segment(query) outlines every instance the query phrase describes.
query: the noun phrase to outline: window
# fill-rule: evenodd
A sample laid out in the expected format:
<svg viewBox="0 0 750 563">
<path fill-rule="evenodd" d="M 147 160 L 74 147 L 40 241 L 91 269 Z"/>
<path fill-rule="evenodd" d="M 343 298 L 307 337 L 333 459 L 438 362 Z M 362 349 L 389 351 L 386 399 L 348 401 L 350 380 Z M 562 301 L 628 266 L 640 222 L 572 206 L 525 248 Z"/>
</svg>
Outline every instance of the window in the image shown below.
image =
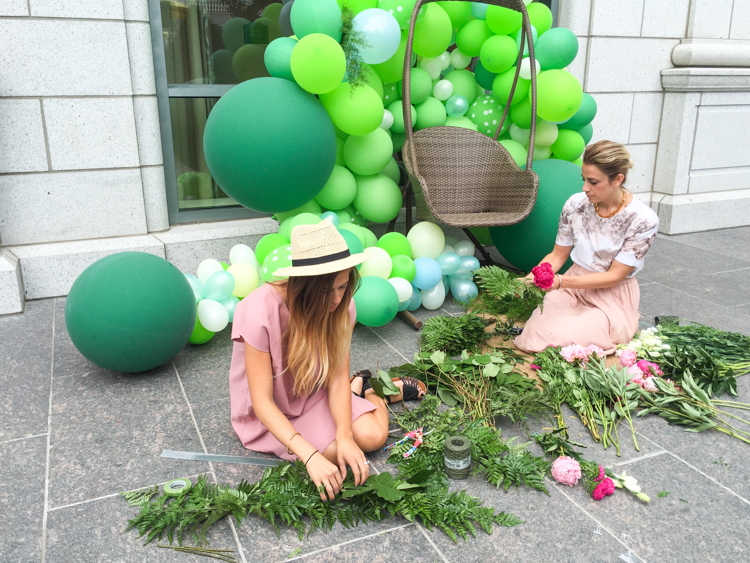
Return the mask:
<svg viewBox="0 0 750 563">
<path fill-rule="evenodd" d="M 162 138 L 170 223 L 178 223 L 254 217 L 265 215 L 242 207 L 224 193 L 211 177 L 203 153 L 203 133 L 208 116 L 219 98 L 237 83 L 260 76 L 268 76 L 263 60 L 266 45 L 281 34 L 277 19 L 262 14 L 274 0 L 149 0 L 151 27 Z M 277 10 L 282 5 L 277 1 L 269 10 Z"/>
</svg>

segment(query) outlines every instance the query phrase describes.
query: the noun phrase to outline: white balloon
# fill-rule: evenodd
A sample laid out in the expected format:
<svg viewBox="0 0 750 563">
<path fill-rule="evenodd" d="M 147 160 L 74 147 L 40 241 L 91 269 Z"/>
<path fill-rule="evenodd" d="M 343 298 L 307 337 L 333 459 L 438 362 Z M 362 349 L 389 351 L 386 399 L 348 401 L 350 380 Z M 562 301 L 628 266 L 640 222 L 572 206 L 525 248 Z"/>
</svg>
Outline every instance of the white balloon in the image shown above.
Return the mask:
<svg viewBox="0 0 750 563">
<path fill-rule="evenodd" d="M 474 256 L 474 247 L 473 243 L 469 241 L 464 240 L 460 241 L 454 245 L 455 253 L 459 256 Z"/>
<path fill-rule="evenodd" d="M 397 277 L 388 279 L 388 282 L 396 289 L 400 304 L 410 299 L 413 293 L 414 289 L 410 282 L 403 278 Z"/>
<path fill-rule="evenodd" d="M 447 69 L 451 64 L 451 56 L 450 52 L 446 51 L 437 57 L 440 59 L 441 65 L 441 71 Z"/>
<path fill-rule="evenodd" d="M 380 127 L 385 130 L 390 129 L 394 122 L 394 117 L 392 113 L 387 109 L 385 109 L 383 118 L 381 122 Z"/>
<path fill-rule="evenodd" d="M 433 88 L 433 96 L 440 101 L 445 101 L 452 96 L 454 87 L 451 81 L 444 79 L 437 82 Z"/>
<path fill-rule="evenodd" d="M 230 264 L 241 263 L 246 263 L 254 266 L 259 265 L 254 252 L 250 247 L 244 244 L 236 244 L 230 251 L 229 256 Z"/>
<path fill-rule="evenodd" d="M 446 253 L 454 253 L 455 255 L 455 250 L 454 246 L 450 244 L 446 244 L 443 249 L 441 253 L 441 254 Z M 448 241 L 448 237 L 446 237 L 446 242 Z"/>
<path fill-rule="evenodd" d="M 198 305 L 198 316 L 201 324 L 208 330 L 214 332 L 218 332 L 226 328 L 229 322 L 229 314 L 226 308 L 220 303 L 214 300 L 204 299 Z"/>
<path fill-rule="evenodd" d="M 535 146 L 533 154 L 533 161 L 548 159 L 551 157 L 552 152 L 550 147 L 545 147 Z"/>
<path fill-rule="evenodd" d="M 433 57 L 431 58 L 424 58 L 419 62 L 419 67 L 428 72 L 432 80 L 436 80 L 440 77 L 441 65 L 441 61 L 439 57 Z"/>
<path fill-rule="evenodd" d="M 531 75 L 530 63 L 530 59 L 531 58 L 527 57 L 522 60 L 520 69 L 519 74 L 520 77 L 530 81 Z M 538 76 L 541 71 L 541 67 L 539 61 L 535 59 L 535 66 L 536 72 L 534 73 Z"/>
<path fill-rule="evenodd" d="M 451 65 L 456 69 L 463 69 L 467 67 L 471 62 L 471 57 L 464 54 L 457 48 L 451 52 Z"/>
<path fill-rule="evenodd" d="M 369 247 L 364 250 L 371 255 L 363 264 L 359 272 L 361 277 L 370 276 L 376 276 L 384 279 L 388 279 L 392 270 L 393 264 L 392 259 L 388 252 L 382 248 L 378 247 Z"/>
<path fill-rule="evenodd" d="M 559 131 L 557 125 L 548 121 L 540 120 L 536 127 L 535 146 L 540 147 L 544 146 L 549 147 L 556 141 Z"/>
<path fill-rule="evenodd" d="M 201 283 L 205 284 L 209 277 L 213 274 L 217 272 L 223 271 L 223 267 L 220 262 L 214 259 L 206 259 L 199 264 L 197 271 L 197 276 Z"/>
<path fill-rule="evenodd" d="M 445 237 L 441 228 L 437 225 L 430 222 L 424 221 L 414 225 L 408 233 L 407 238 L 411 244 L 412 252 L 411 259 L 416 259 L 422 257 L 436 258 L 442 251 L 445 245 Z"/>
<path fill-rule="evenodd" d="M 530 134 L 530 129 L 523 129 L 519 127 L 514 123 L 510 125 L 509 132 L 511 139 L 525 146 L 529 142 Z"/>
<path fill-rule="evenodd" d="M 442 306 L 446 296 L 445 286 L 442 279 L 435 287 L 427 289 L 421 291 L 422 301 L 422 306 L 429 310 L 436 310 Z"/>
</svg>

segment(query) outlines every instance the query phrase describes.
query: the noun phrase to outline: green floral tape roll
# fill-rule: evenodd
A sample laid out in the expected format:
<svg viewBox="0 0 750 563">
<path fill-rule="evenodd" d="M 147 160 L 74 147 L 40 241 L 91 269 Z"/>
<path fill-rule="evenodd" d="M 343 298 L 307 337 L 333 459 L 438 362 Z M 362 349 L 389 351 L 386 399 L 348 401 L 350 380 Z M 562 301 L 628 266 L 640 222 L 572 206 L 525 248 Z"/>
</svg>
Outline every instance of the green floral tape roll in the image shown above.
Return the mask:
<svg viewBox="0 0 750 563">
<path fill-rule="evenodd" d="M 181 478 L 179 479 L 175 479 L 168 482 L 163 486 L 164 494 L 169 497 L 176 497 L 186 493 L 191 489 L 192 483 L 189 479 L 185 478 Z"/>
<path fill-rule="evenodd" d="M 468 477 L 470 473 L 471 457 L 471 443 L 469 439 L 463 436 L 453 436 L 446 439 L 444 446 L 444 460 L 446 473 L 450 479 L 464 479 Z"/>
</svg>

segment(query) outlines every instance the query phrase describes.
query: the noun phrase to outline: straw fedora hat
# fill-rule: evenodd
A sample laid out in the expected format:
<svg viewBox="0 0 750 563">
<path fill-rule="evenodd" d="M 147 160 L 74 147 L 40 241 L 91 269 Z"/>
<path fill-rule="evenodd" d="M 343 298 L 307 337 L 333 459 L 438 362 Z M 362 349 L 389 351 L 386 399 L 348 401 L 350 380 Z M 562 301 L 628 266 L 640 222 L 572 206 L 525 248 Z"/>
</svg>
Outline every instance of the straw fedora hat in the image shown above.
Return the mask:
<svg viewBox="0 0 750 563">
<path fill-rule="evenodd" d="M 293 228 L 291 234 L 291 246 L 292 266 L 276 270 L 273 275 L 280 276 L 313 276 L 338 272 L 359 265 L 369 258 L 370 254 L 365 252 L 352 255 L 343 237 L 329 220 L 324 220 L 314 225 L 300 225 Z"/>
</svg>

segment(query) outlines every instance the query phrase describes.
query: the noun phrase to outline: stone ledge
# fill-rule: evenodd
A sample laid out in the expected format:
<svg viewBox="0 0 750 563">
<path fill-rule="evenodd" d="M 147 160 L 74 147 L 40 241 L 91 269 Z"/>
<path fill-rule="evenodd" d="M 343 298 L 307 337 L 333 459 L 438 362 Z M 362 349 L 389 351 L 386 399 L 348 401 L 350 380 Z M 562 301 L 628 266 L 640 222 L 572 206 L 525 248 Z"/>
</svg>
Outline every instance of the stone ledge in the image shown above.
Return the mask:
<svg viewBox="0 0 750 563">
<path fill-rule="evenodd" d="M 750 68 L 698 67 L 663 69 L 661 75 L 662 85 L 665 91 L 670 92 L 715 92 L 750 91 Z"/>
<path fill-rule="evenodd" d="M 24 312 L 23 286 L 21 272 L 17 258 L 6 250 L 0 250 L 0 315 Z"/>
<path fill-rule="evenodd" d="M 744 40 L 683 39 L 681 43 L 675 47 L 672 53 L 672 63 L 678 67 L 750 67 L 750 41 Z"/>
<path fill-rule="evenodd" d="M 672 235 L 750 225 L 750 189 L 732 191 L 676 195 L 672 194 L 654 193 L 652 200 L 652 207 L 658 213 L 660 220 L 659 233 Z"/>
</svg>

